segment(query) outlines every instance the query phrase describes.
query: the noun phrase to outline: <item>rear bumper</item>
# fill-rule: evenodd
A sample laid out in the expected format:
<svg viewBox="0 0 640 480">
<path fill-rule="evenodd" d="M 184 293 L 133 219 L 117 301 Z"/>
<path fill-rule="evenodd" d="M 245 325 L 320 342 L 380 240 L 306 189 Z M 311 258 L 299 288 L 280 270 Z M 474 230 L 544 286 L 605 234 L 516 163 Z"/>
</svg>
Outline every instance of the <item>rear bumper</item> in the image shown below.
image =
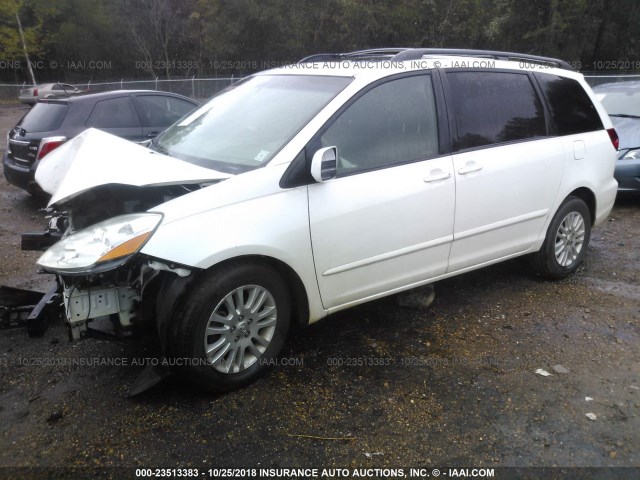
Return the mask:
<svg viewBox="0 0 640 480">
<path fill-rule="evenodd" d="M 596 217 L 594 222 L 594 226 L 601 224 L 608 216 L 613 208 L 618 190 L 618 184 L 616 180 L 612 178 L 600 189 L 599 194 L 596 199 Z"/>
<path fill-rule="evenodd" d="M 35 97 L 31 94 L 27 95 L 21 95 L 18 97 L 20 102 L 24 104 L 33 105 L 37 103 L 38 97 Z"/>
<path fill-rule="evenodd" d="M 35 179 L 35 167 L 33 166 L 29 167 L 15 164 L 8 158 L 7 152 L 3 156 L 3 169 L 5 178 L 10 184 L 37 195 L 43 194 L 44 192 L 36 182 Z"/>
<path fill-rule="evenodd" d="M 614 176 L 619 184 L 618 189 L 621 191 L 640 191 L 640 161 L 636 160 L 617 160 Z"/>
</svg>

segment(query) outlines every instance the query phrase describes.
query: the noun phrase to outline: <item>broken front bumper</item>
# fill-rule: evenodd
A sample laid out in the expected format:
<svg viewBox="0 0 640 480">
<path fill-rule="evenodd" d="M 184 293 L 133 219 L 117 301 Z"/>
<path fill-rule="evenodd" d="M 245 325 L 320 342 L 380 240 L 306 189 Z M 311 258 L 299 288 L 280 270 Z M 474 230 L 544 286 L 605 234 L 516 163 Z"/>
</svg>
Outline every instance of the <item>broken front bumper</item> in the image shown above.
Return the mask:
<svg viewBox="0 0 640 480">
<path fill-rule="evenodd" d="M 133 325 L 131 321 L 137 314 L 136 302 L 140 301 L 141 297 L 134 289 L 126 287 L 115 287 L 107 288 L 101 287 L 81 289 L 74 285 L 64 289 L 63 293 L 66 319 L 69 325 L 70 339 L 75 340 L 85 337 L 88 331 L 87 324 L 89 320 L 110 315 L 117 315 L 120 326 L 127 328 Z"/>
</svg>

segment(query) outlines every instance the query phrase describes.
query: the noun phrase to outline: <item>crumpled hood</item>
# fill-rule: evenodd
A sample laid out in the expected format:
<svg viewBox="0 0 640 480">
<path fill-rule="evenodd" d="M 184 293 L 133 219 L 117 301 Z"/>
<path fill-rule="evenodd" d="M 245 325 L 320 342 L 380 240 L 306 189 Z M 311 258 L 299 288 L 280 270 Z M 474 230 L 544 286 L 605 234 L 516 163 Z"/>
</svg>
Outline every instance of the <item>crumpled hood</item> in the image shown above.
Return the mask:
<svg viewBox="0 0 640 480">
<path fill-rule="evenodd" d="M 614 127 L 619 137 L 620 144 L 619 149 L 622 150 L 626 150 L 632 148 L 640 148 L 640 119 L 619 117 L 610 117 Z"/>
<path fill-rule="evenodd" d="M 96 129 L 91 128 L 83 132 L 44 157 L 36 170 L 35 179 L 44 191 L 52 195 L 49 205 L 61 204 L 96 186 L 111 184 L 138 186 L 153 186 L 202 183 L 224 179 L 231 175 L 191 164 L 149 149 L 143 146 Z"/>
</svg>

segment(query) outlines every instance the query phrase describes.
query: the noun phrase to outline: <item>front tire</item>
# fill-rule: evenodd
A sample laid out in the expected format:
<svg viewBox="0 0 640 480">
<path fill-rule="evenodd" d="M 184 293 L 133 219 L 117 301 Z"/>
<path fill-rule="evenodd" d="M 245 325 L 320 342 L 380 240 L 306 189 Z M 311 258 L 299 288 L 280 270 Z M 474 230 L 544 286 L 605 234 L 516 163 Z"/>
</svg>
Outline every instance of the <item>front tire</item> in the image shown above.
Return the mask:
<svg viewBox="0 0 640 480">
<path fill-rule="evenodd" d="M 577 197 L 569 196 L 561 205 L 551 221 L 543 244 L 540 250 L 531 256 L 531 265 L 536 272 L 548 278 L 555 279 L 565 278 L 575 272 L 583 260 L 589 243 L 591 230 L 591 217 L 589 209 L 583 200 Z"/>
<path fill-rule="evenodd" d="M 291 313 L 290 297 L 285 282 L 279 273 L 266 265 L 253 263 L 234 262 L 206 273 L 186 296 L 176 314 L 177 328 L 172 350 L 174 356 L 181 361 L 190 380 L 201 389 L 214 392 L 224 392 L 248 385 L 265 373 L 280 351 L 285 341 L 289 328 Z"/>
</svg>

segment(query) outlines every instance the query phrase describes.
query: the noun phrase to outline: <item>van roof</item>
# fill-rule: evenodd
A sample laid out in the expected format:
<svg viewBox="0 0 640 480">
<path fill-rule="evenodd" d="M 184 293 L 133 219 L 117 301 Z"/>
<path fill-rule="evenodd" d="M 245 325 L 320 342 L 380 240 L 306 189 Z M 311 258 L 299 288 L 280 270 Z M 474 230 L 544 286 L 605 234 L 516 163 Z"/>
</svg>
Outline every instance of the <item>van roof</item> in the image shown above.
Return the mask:
<svg viewBox="0 0 640 480">
<path fill-rule="evenodd" d="M 551 73 L 576 79 L 582 76 L 571 65 L 560 59 L 508 52 L 477 50 L 413 48 L 391 48 L 358 51 L 338 54 L 318 54 L 303 58 L 299 62 L 276 69 L 263 72 L 261 74 L 301 74 L 358 77 L 369 81 L 387 76 L 391 74 L 437 68 L 449 69 L 456 68 L 501 69 L 523 71 L 536 71 Z"/>
<path fill-rule="evenodd" d="M 432 56 L 445 57 L 453 56 L 458 57 L 483 58 L 498 60 L 524 62 L 575 71 L 569 63 L 556 58 L 508 52 L 489 50 L 461 49 L 429 48 L 387 48 L 385 49 L 373 49 L 342 53 L 316 54 L 301 59 L 298 63 L 325 61 L 380 59 L 388 59 L 395 62 L 400 62 L 423 59 L 426 55 Z"/>
</svg>

